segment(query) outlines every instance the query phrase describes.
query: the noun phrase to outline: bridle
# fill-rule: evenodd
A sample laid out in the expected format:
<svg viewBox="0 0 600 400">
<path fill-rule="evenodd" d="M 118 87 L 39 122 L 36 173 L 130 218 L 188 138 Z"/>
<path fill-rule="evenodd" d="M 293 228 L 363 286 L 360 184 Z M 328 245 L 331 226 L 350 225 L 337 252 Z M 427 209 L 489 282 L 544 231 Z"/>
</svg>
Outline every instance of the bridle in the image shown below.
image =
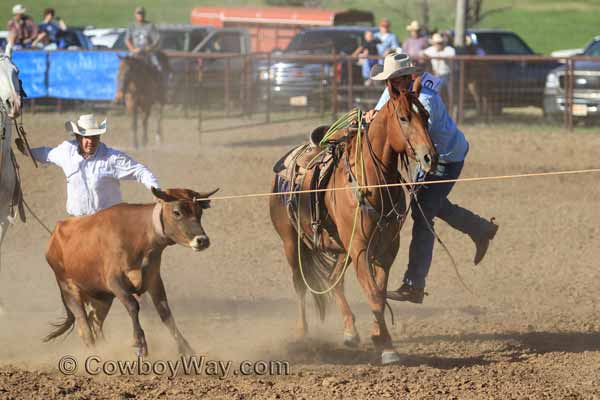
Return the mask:
<svg viewBox="0 0 600 400">
<path fill-rule="evenodd" d="M 17 79 L 19 83 L 19 88 L 18 92 L 19 100 L 22 103 L 24 97 L 28 97 L 24 90 L 22 82 L 20 78 L 18 78 L 19 71 L 18 67 L 14 64 L 12 62 L 8 56 L 0 54 L 0 61 L 8 61 L 9 65 L 17 75 Z M 0 101 L 0 112 L 4 113 L 8 113 L 10 104 L 10 97 L 4 101 Z M 10 84 L 12 85 L 12 79 L 9 79 Z M 14 88 L 16 93 L 16 88 L 12 87 Z"/>
</svg>

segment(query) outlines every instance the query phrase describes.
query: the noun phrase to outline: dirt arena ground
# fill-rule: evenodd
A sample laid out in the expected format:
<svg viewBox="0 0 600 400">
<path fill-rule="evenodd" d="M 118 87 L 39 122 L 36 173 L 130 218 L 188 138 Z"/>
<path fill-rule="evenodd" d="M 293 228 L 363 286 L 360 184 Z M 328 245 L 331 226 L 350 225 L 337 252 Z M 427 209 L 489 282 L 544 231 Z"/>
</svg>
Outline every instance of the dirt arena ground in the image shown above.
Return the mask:
<svg viewBox="0 0 600 400">
<path fill-rule="evenodd" d="M 495 216 L 501 228 L 483 264 L 474 268 L 471 262 L 474 249 L 469 239 L 440 222 L 436 227 L 459 263 L 461 273 L 477 295 L 471 296 L 459 284 L 447 256 L 437 246 L 428 285 L 429 295 L 423 305 L 393 304 L 397 324 L 390 327 L 396 346 L 405 359 L 400 365 L 382 367 L 369 339 L 371 315 L 351 269 L 347 275 L 347 293 L 357 317 L 363 342 L 357 350 L 342 347 L 342 323 L 335 305 L 331 306 L 328 319 L 322 325 L 311 309 L 310 338 L 300 345 L 291 340 L 297 311 L 291 281 L 278 237 L 270 225 L 266 199 L 219 201 L 205 214 L 204 223 L 213 247 L 199 254 L 181 247 L 170 247 L 163 256 L 163 274 L 174 315 L 181 330 L 196 351 L 208 360 L 232 361 L 234 366 L 245 360 L 276 360 L 289 362 L 291 372 L 288 376 L 266 375 L 217 377 L 204 375 L 93 376 L 82 371 L 85 358 L 93 354 L 102 360 L 135 360 L 131 346 L 131 324 L 121 304 L 115 302 L 106 324 L 107 342 L 87 351 L 75 334 L 47 345 L 40 341 L 63 311 L 54 277 L 43 256 L 48 236 L 32 218 L 11 228 L 3 245 L 0 275 L 0 297 L 6 311 L 0 318 L 0 399 L 156 399 L 230 399 L 394 398 L 495 399 L 600 398 L 600 350 L 599 293 L 600 187 L 598 174 L 458 184 L 450 198 L 488 217 Z M 198 138 L 195 120 L 166 119 L 164 144 L 137 151 L 129 149 L 128 122 L 123 116 L 109 116 L 110 131 L 104 138 L 109 145 L 126 150 L 156 173 L 163 187 L 188 187 L 204 191 L 220 186 L 222 195 L 269 191 L 272 163 L 289 147 L 304 140 L 310 128 L 323 122 L 316 119 L 207 132 Z M 464 126 L 471 144 L 465 177 L 598 167 L 599 136 L 589 132 L 564 133 L 561 129 L 500 124 Z M 65 175 L 56 167 L 34 169 L 30 162 L 19 156 L 27 202 L 50 224 L 65 216 Z M 149 342 L 150 360 L 176 360 L 176 346 L 149 303 L 145 303 L 141 320 Z M 76 113 L 26 115 L 25 122 L 33 145 L 55 145 L 64 140 L 63 121 Z M 395 287 L 404 273 L 410 230 L 407 225 L 390 284 Z M 142 185 L 127 182 L 121 187 L 128 202 L 151 202 L 152 198 Z M 57 362 L 65 355 L 73 355 L 79 364 L 78 374 L 67 377 L 58 371 Z"/>
</svg>

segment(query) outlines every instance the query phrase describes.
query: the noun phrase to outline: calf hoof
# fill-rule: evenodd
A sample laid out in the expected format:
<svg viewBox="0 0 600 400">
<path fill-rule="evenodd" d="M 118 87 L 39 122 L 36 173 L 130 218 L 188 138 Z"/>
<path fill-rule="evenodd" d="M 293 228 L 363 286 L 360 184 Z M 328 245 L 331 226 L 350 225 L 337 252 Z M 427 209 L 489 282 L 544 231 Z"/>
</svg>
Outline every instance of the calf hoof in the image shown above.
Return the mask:
<svg viewBox="0 0 600 400">
<path fill-rule="evenodd" d="M 178 347 L 178 351 L 181 356 L 191 357 L 192 356 L 196 354 L 189 344 L 187 342 L 183 344 L 180 344 Z"/>
<path fill-rule="evenodd" d="M 395 364 L 401 362 L 401 356 L 395 351 L 392 350 L 382 351 L 381 357 L 382 365 L 386 365 Z"/>
<path fill-rule="evenodd" d="M 138 357 L 147 357 L 148 353 L 147 344 L 144 342 L 143 344 L 134 346 L 136 355 Z"/>
<path fill-rule="evenodd" d="M 147 357 L 148 353 L 147 349 L 142 347 L 136 347 L 135 349 L 135 353 L 137 357 Z"/>
<path fill-rule="evenodd" d="M 350 348 L 357 348 L 360 343 L 360 336 L 356 333 L 344 333 L 344 342 L 343 340 L 344 345 Z"/>
</svg>

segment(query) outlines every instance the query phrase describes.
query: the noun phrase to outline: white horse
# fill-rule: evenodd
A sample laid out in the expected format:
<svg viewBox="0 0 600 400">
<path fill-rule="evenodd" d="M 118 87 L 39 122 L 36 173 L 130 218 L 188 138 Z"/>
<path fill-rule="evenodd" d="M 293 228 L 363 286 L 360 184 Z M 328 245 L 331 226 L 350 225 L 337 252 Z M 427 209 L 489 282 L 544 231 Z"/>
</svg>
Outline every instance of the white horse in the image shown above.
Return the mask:
<svg viewBox="0 0 600 400">
<path fill-rule="evenodd" d="M 13 155 L 11 146 L 12 136 L 12 120 L 20 116 L 22 103 L 21 94 L 21 87 L 18 75 L 18 68 L 13 64 L 8 56 L 0 55 L 0 172 L 0 247 L 8 229 L 15 216 L 16 209 L 13 204 L 13 200 L 17 182 L 16 173 L 12 159 Z M 0 315 L 4 312 L 0 303 Z"/>
</svg>

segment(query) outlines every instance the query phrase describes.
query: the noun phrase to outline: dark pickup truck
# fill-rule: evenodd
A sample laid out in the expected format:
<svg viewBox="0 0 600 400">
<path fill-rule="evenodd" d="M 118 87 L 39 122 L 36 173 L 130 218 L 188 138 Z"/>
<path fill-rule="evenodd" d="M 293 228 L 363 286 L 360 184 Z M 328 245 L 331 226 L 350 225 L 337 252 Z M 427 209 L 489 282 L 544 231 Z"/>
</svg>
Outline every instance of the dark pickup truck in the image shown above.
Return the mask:
<svg viewBox="0 0 600 400">
<path fill-rule="evenodd" d="M 542 107 L 544 95 L 544 86 L 548 72 L 557 67 L 560 63 L 553 61 L 523 60 L 499 61 L 475 61 L 465 61 L 465 84 L 475 83 L 480 97 L 486 101 L 492 113 L 500 113 L 503 107 L 520 107 L 531 106 Z M 467 34 L 474 46 L 479 48 L 479 55 L 502 56 L 531 56 L 536 54 L 516 33 L 504 30 L 488 29 L 467 30 Z M 466 87 L 465 102 L 467 106 L 474 103 Z M 455 68 L 455 78 L 458 78 L 458 68 Z"/>
</svg>

